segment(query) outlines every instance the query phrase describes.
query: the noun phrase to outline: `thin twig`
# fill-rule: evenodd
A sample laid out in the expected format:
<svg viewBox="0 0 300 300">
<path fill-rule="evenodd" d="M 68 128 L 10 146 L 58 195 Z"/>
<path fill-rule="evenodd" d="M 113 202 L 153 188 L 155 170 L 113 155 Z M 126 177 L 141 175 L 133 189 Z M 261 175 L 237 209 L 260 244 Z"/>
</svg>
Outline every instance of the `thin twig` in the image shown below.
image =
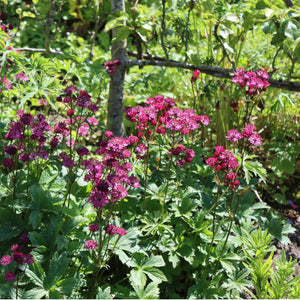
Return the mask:
<svg viewBox="0 0 300 300">
<path fill-rule="evenodd" d="M 220 23 L 216 23 L 218 24 L 215 24 L 214 31 L 214 35 L 217 41 L 221 44 L 223 52 L 223 56 L 226 57 L 231 64 L 233 69 L 235 68 L 235 62 L 231 60 L 231 59 L 222 40 L 219 36 L 218 34 L 218 30 Z"/>
<path fill-rule="evenodd" d="M 162 0 L 163 11 L 161 25 L 162 30 L 161 31 L 161 44 L 163 49 L 165 53 L 166 59 L 168 62 L 169 58 L 169 57 L 167 49 L 164 42 L 164 38 L 166 35 L 166 29 L 165 20 L 166 10 L 165 3 L 166 5 L 166 0 Z"/>
</svg>

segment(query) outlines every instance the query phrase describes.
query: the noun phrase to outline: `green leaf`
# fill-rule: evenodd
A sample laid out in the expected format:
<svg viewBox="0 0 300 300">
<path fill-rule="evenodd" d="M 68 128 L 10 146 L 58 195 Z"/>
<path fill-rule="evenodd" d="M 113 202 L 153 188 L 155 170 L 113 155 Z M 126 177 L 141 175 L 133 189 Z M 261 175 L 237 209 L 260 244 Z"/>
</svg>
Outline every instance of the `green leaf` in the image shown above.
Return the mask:
<svg viewBox="0 0 300 300">
<path fill-rule="evenodd" d="M 131 270 L 130 275 L 131 275 L 130 279 L 134 285 L 138 286 L 142 288 L 144 288 L 146 284 L 147 278 L 144 272 L 140 267 L 139 269 L 135 269 Z"/>
<path fill-rule="evenodd" d="M 292 21 L 288 21 L 285 28 L 284 34 L 288 37 L 293 40 L 296 40 L 299 36 L 299 34 L 300 30 L 295 22 L 291 20 Z"/>
<path fill-rule="evenodd" d="M 25 292 L 22 296 L 25 299 L 41 299 L 45 296 L 48 295 L 48 291 L 42 288 L 34 288 Z"/>
<path fill-rule="evenodd" d="M 114 28 L 123 26 L 123 21 L 126 20 L 127 20 L 127 15 L 122 15 L 124 16 L 121 16 L 110 21 L 106 23 L 104 31 L 106 32 Z"/>
<path fill-rule="evenodd" d="M 71 295 L 73 291 L 75 291 L 79 288 L 80 284 L 80 278 L 76 277 L 69 277 L 60 281 L 56 284 L 58 290 L 64 295 Z"/>
<path fill-rule="evenodd" d="M 151 266 L 152 268 L 152 266 L 157 267 L 165 266 L 165 263 L 162 257 L 163 256 L 159 256 L 151 255 L 151 257 L 147 260 L 146 261 L 142 266 L 143 268 Z"/>
<path fill-rule="evenodd" d="M 150 279 L 154 282 L 161 283 L 163 281 L 167 281 L 167 279 L 163 272 L 160 270 L 154 267 L 149 267 L 144 269 L 144 273 L 147 274 Z"/>
<path fill-rule="evenodd" d="M 66 252 L 64 252 L 60 255 L 56 252 L 53 256 L 50 262 L 50 264 L 46 279 L 44 282 L 44 287 L 48 290 L 52 288 L 61 277 L 64 274 L 69 262 L 69 259 Z"/>
<path fill-rule="evenodd" d="M 8 239 L 10 239 L 19 235 L 22 231 L 22 229 L 18 227 L 11 225 L 3 225 L 5 226 L 1 226 L 0 231 L 0 241 L 4 241 Z"/>
<path fill-rule="evenodd" d="M 40 287 L 43 287 L 43 282 L 44 276 L 43 272 L 42 274 L 37 274 L 39 275 L 36 274 L 32 271 L 28 269 L 27 271 L 26 269 L 26 275 L 32 280 L 34 284 Z"/>
<path fill-rule="evenodd" d="M 99 286 L 98 290 L 98 294 L 96 295 L 96 299 L 113 299 L 111 292 L 111 288 L 110 287 L 106 287 L 103 291 Z"/>
<path fill-rule="evenodd" d="M 131 31 L 129 28 L 130 27 L 126 27 L 126 26 L 121 28 L 117 31 L 116 38 L 117 40 L 121 40 L 128 39 L 126 38 L 130 35 Z"/>
</svg>

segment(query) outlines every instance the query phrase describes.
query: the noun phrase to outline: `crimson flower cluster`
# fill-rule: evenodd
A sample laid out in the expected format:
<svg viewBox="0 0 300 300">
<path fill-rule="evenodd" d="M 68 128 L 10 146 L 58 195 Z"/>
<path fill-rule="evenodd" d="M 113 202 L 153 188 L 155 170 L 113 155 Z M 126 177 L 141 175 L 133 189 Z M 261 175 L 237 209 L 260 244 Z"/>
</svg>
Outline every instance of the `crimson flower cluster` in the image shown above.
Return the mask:
<svg viewBox="0 0 300 300">
<path fill-rule="evenodd" d="M 239 164 L 237 161 L 237 159 L 232 152 L 228 150 L 223 146 L 216 146 L 215 149 L 214 156 L 206 159 L 206 164 L 214 168 L 215 171 L 220 171 L 224 172 L 224 178 L 223 183 L 225 186 L 229 186 L 229 185 L 233 188 L 237 187 L 240 185 L 240 181 L 236 179 L 237 177 L 237 172 L 233 172 L 238 168 Z"/>
<path fill-rule="evenodd" d="M 243 129 L 242 133 L 241 134 L 238 130 L 234 129 L 229 130 L 226 136 L 227 140 L 231 142 L 236 142 L 243 138 L 246 139 L 252 144 L 256 146 L 258 146 L 262 144 L 262 139 L 260 135 L 258 134 L 257 134 L 255 125 L 251 124 L 247 124 Z"/>
<path fill-rule="evenodd" d="M 235 76 L 233 77 L 232 82 L 237 83 L 239 84 L 241 88 L 247 87 L 246 88 L 246 94 L 253 96 L 257 95 L 260 91 L 265 91 L 268 86 L 270 86 L 270 84 L 267 79 L 269 78 L 269 74 L 263 69 L 260 70 L 256 72 L 252 71 L 250 71 L 246 72 L 243 68 L 238 68 L 234 73 Z"/>
<path fill-rule="evenodd" d="M 121 62 L 119 60 L 115 60 L 113 61 L 109 61 L 107 62 L 103 65 L 105 70 L 109 73 L 115 73 L 116 71 L 116 67 L 121 65 Z"/>
<path fill-rule="evenodd" d="M 19 239 L 21 245 L 17 244 L 15 244 L 11 245 L 10 249 L 13 253 L 10 255 L 4 255 L 0 260 L 0 264 L 4 266 L 10 265 L 11 263 L 15 262 L 18 266 L 22 264 L 27 264 L 25 265 L 33 264 L 34 260 L 33 255 L 29 252 L 31 252 L 32 248 L 30 245 L 30 240 L 27 232 L 26 234 L 21 235 Z M 6 281 L 10 282 L 14 281 L 16 276 L 15 272 L 14 272 L 10 270 L 4 274 L 4 277 Z"/>
<path fill-rule="evenodd" d="M 199 76 L 201 72 L 200 70 L 194 70 L 193 73 L 192 77 L 190 79 L 192 84 L 194 84 L 199 78 Z"/>
<path fill-rule="evenodd" d="M 45 150 L 45 146 L 47 138 L 47 134 L 52 132 L 52 127 L 48 123 L 44 115 L 43 114 L 39 114 L 34 117 L 31 113 L 26 113 L 22 110 L 18 110 L 17 113 L 18 120 L 9 122 L 8 131 L 5 136 L 7 140 L 15 143 L 13 146 L 13 144 L 5 146 L 4 152 L 8 157 L 4 158 L 2 162 L 3 166 L 8 168 L 12 168 L 17 160 L 21 162 L 26 162 L 34 160 L 40 158 L 45 160 L 49 158 L 49 153 Z M 28 148 L 30 143 L 30 149 Z M 26 139 L 29 138 L 29 141 Z"/>
<path fill-rule="evenodd" d="M 129 174 L 132 170 L 132 165 L 127 160 L 131 157 L 131 153 L 128 148 L 140 140 L 135 136 L 131 136 L 127 138 L 113 137 L 105 141 L 100 141 L 100 146 L 96 151 L 97 154 L 102 156 L 101 161 L 93 158 L 88 160 L 83 160 L 82 165 L 87 170 L 87 174 L 85 176 L 85 180 L 91 182 L 93 186 L 91 192 L 88 202 L 92 203 L 95 209 L 100 209 L 109 203 L 112 205 L 117 202 L 126 197 L 128 193 L 127 186 L 137 188 L 139 187 L 139 180 L 134 176 L 130 176 Z"/>
<path fill-rule="evenodd" d="M 174 140 L 179 140 L 181 136 L 190 134 L 191 132 L 200 128 L 199 122 L 207 127 L 210 121 L 206 115 L 196 115 L 193 109 L 183 110 L 175 106 L 175 101 L 171 98 L 158 95 L 157 96 L 148 98 L 145 102 L 146 106 L 127 107 L 125 110 L 126 118 L 132 122 L 137 124 L 136 127 L 138 130 L 138 137 L 143 137 L 144 140 L 148 141 L 153 138 L 155 133 L 164 136 L 169 135 Z M 178 159 L 177 164 L 182 165 L 188 162 L 191 162 L 194 155 L 193 149 L 185 149 L 183 145 L 178 145 L 172 142 L 171 149 L 169 149 L 169 154 L 179 155 L 181 152 L 185 153 L 185 159 Z M 147 145 L 141 143 L 136 146 L 136 152 L 140 154 L 145 154 L 147 151 Z"/>
</svg>

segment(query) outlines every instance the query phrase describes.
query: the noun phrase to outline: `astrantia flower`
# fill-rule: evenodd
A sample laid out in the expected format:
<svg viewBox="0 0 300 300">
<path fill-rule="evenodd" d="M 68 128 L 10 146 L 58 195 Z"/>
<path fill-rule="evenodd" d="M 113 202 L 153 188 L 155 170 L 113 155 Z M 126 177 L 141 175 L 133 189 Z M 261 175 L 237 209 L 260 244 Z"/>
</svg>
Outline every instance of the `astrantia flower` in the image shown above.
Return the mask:
<svg viewBox="0 0 300 300">
<path fill-rule="evenodd" d="M 14 166 L 14 160 L 10 158 L 5 158 L 2 160 L 2 164 L 4 167 L 11 168 Z"/>
<path fill-rule="evenodd" d="M 249 137 L 248 141 L 252 144 L 256 146 L 258 146 L 262 144 L 262 140 L 261 136 L 256 133 L 254 133 Z"/>
<path fill-rule="evenodd" d="M 243 137 L 246 137 L 247 138 L 251 136 L 253 132 L 254 133 L 255 132 L 256 128 L 253 124 L 249 124 L 245 126 L 242 132 Z"/>
<path fill-rule="evenodd" d="M 5 273 L 4 272 L 4 277 L 7 282 L 11 282 L 15 280 L 15 273 L 13 271 L 9 271 Z"/>
<path fill-rule="evenodd" d="M 67 168 L 71 168 L 75 166 L 75 162 L 70 158 L 68 157 L 64 159 L 62 164 Z"/>
<path fill-rule="evenodd" d="M 240 181 L 239 180 L 235 180 L 230 183 L 230 184 L 232 187 L 236 187 L 240 185 Z"/>
<path fill-rule="evenodd" d="M 89 117 L 88 119 L 87 117 L 87 122 L 91 125 L 97 126 L 98 124 L 98 123 L 97 119 L 93 117 Z"/>
<path fill-rule="evenodd" d="M 229 130 L 226 136 L 226 139 L 227 137 L 228 141 L 233 142 L 235 142 L 241 139 L 242 138 L 242 134 L 237 130 L 236 129 L 232 129 L 230 130 Z"/>
<path fill-rule="evenodd" d="M 83 125 L 79 127 L 78 131 L 78 135 L 81 136 L 86 136 L 88 133 L 89 129 L 89 125 L 86 123 L 83 124 Z"/>
<path fill-rule="evenodd" d="M 28 253 L 29 254 L 25 254 L 24 257 L 24 263 L 29 264 L 33 264 L 34 263 L 34 259 L 32 254 Z"/>
<path fill-rule="evenodd" d="M 21 243 L 25 244 L 29 244 L 31 242 L 29 238 L 29 234 L 28 232 L 23 234 L 22 234 L 19 239 Z"/>
<path fill-rule="evenodd" d="M 109 131 L 105 131 L 105 135 L 107 138 L 111 138 L 113 136 L 113 132 Z"/>
<path fill-rule="evenodd" d="M 203 125 L 208 126 L 210 122 L 210 121 L 208 117 L 209 116 L 203 115 L 200 116 L 200 121 Z"/>
<path fill-rule="evenodd" d="M 237 175 L 236 173 L 232 172 L 228 173 L 227 173 L 225 177 L 225 178 L 229 180 L 233 180 L 236 179 Z"/>
<path fill-rule="evenodd" d="M 0 260 L 0 264 L 3 265 L 9 265 L 12 261 L 12 257 L 8 255 L 4 255 Z"/>
<path fill-rule="evenodd" d="M 24 254 L 21 252 L 15 252 L 12 254 L 12 257 L 13 261 L 14 261 L 18 264 L 22 264 L 24 261 Z"/>
<path fill-rule="evenodd" d="M 206 164 L 212 167 L 215 166 L 216 162 L 217 164 L 217 158 L 213 157 L 209 157 L 211 158 L 207 158 L 205 162 L 206 162 Z"/>
<path fill-rule="evenodd" d="M 121 236 L 123 236 L 127 234 L 126 230 L 122 227 L 117 227 L 116 229 L 116 233 Z"/>
<path fill-rule="evenodd" d="M 7 145 L 9 146 L 5 146 L 4 151 L 5 154 L 10 155 L 12 156 L 16 154 L 17 152 L 18 151 L 16 146 L 12 145 Z"/>
<path fill-rule="evenodd" d="M 140 187 L 139 181 L 137 177 L 133 176 L 131 176 L 130 175 L 129 180 L 128 184 L 132 187 L 135 187 L 136 188 Z"/>
<path fill-rule="evenodd" d="M 114 235 L 116 232 L 117 227 L 112 224 L 108 224 L 105 228 L 105 232 L 109 235 Z"/>
<path fill-rule="evenodd" d="M 89 230 L 92 232 L 97 232 L 99 230 L 99 226 L 96 224 L 90 224 L 89 226 Z"/>
<path fill-rule="evenodd" d="M 76 151 L 79 156 L 84 156 L 89 154 L 89 150 L 85 147 L 81 147 L 76 150 Z"/>
<path fill-rule="evenodd" d="M 19 249 L 19 245 L 18 244 L 15 244 L 11 245 L 10 249 L 14 252 L 15 252 Z"/>
<path fill-rule="evenodd" d="M 92 240 L 89 240 L 85 242 L 85 246 L 88 250 L 92 250 L 94 249 L 98 246 L 96 241 Z"/>
<path fill-rule="evenodd" d="M 147 151 L 147 146 L 143 144 L 138 144 L 135 149 L 135 151 L 141 154 L 145 154 Z"/>
</svg>

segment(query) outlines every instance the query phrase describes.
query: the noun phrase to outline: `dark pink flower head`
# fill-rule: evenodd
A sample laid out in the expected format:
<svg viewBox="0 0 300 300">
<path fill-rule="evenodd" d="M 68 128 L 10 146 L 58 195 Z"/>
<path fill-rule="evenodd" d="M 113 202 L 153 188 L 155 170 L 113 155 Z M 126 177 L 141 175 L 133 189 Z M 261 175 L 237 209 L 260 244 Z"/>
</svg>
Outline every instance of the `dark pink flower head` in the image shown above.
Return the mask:
<svg viewBox="0 0 300 300">
<path fill-rule="evenodd" d="M 28 113 L 24 113 L 20 118 L 20 121 L 25 125 L 30 125 L 33 118 L 32 114 Z"/>
<path fill-rule="evenodd" d="M 233 102 L 231 104 L 230 102 L 230 106 L 233 108 L 236 108 L 238 106 L 238 102 Z"/>
<path fill-rule="evenodd" d="M 2 164 L 4 167 L 11 168 L 14 166 L 14 160 L 10 158 L 5 158 L 2 160 Z"/>
<path fill-rule="evenodd" d="M 192 149 L 188 149 L 184 150 L 185 154 L 189 157 L 191 158 L 195 157 L 195 151 Z"/>
<path fill-rule="evenodd" d="M 170 155 L 171 153 L 175 155 L 179 155 L 185 148 L 185 147 L 184 145 L 180 145 L 175 148 L 170 150 Z"/>
<path fill-rule="evenodd" d="M 262 140 L 261 136 L 256 133 L 253 133 L 248 139 L 248 141 L 252 144 L 256 146 L 260 146 L 262 144 Z"/>
<path fill-rule="evenodd" d="M 217 156 L 226 150 L 227 149 L 223 146 L 215 146 L 215 151 L 219 154 Z"/>
<path fill-rule="evenodd" d="M 80 90 L 80 96 L 77 97 L 76 102 L 79 107 L 87 107 L 89 106 L 91 97 L 87 92 Z"/>
<path fill-rule="evenodd" d="M 227 137 L 228 141 L 233 142 L 235 142 L 241 139 L 242 138 L 242 134 L 237 130 L 236 129 L 232 129 L 230 130 L 229 130 L 226 136 L 226 139 Z"/>
<path fill-rule="evenodd" d="M 199 76 L 201 72 L 200 70 L 194 70 L 193 72 L 193 76 L 191 78 L 191 82 L 194 83 L 198 78 L 199 80 Z"/>
<path fill-rule="evenodd" d="M 12 257 L 8 255 L 4 255 L 0 260 L 0 264 L 3 265 L 9 265 L 12 261 Z"/>
<path fill-rule="evenodd" d="M 240 181 L 238 180 L 234 180 L 229 184 L 233 187 L 238 187 L 240 185 Z"/>
<path fill-rule="evenodd" d="M 180 120 L 174 119 L 170 119 L 166 121 L 166 128 L 170 130 L 176 131 L 180 131 L 183 127 L 184 122 Z"/>
<path fill-rule="evenodd" d="M 238 168 L 239 164 L 236 159 L 237 158 L 233 157 L 229 159 L 228 158 L 227 165 L 228 163 L 228 168 L 234 170 L 236 170 Z"/>
<path fill-rule="evenodd" d="M 25 254 L 24 257 L 24 263 L 29 264 L 33 264 L 34 263 L 34 259 L 32 254 L 28 253 L 29 254 Z"/>
<path fill-rule="evenodd" d="M 9 271 L 5 273 L 4 272 L 4 277 L 7 282 L 11 282 L 15 280 L 15 273 L 13 271 Z"/>
<path fill-rule="evenodd" d="M 105 135 L 108 139 L 109 138 L 113 137 L 113 132 L 109 131 L 105 131 Z"/>
<path fill-rule="evenodd" d="M 67 86 L 64 90 L 65 93 L 67 94 L 71 94 L 76 92 L 77 90 L 75 86 L 69 85 L 71 86 Z"/>
<path fill-rule="evenodd" d="M 256 128 L 253 124 L 249 124 L 247 125 L 243 128 L 243 129 L 242 133 L 243 137 L 249 138 L 252 134 L 253 133 L 255 132 Z"/>
<path fill-rule="evenodd" d="M 117 227 L 112 224 L 108 224 L 107 226 L 106 224 L 105 230 L 106 234 L 110 235 L 114 235 L 116 232 Z"/>
<path fill-rule="evenodd" d="M 88 133 L 89 129 L 89 125 L 86 123 L 83 124 L 83 125 L 79 127 L 78 131 L 78 135 L 81 136 L 86 136 Z"/>
<path fill-rule="evenodd" d="M 17 244 L 12 244 L 10 248 L 13 252 L 15 252 L 19 249 L 19 245 Z"/>
<path fill-rule="evenodd" d="M 97 112 L 99 109 L 99 108 L 96 104 L 90 103 L 88 105 L 88 109 L 93 112 Z"/>
<path fill-rule="evenodd" d="M 116 232 L 119 236 L 123 236 L 127 234 L 126 230 L 122 227 L 118 227 L 116 228 Z"/>
<path fill-rule="evenodd" d="M 12 260 L 16 262 L 18 264 L 22 264 L 24 261 L 24 254 L 21 252 L 14 252 L 12 255 Z"/>
<path fill-rule="evenodd" d="M 89 250 L 93 250 L 98 246 L 96 241 L 92 240 L 89 240 L 85 242 L 85 247 Z"/>
<path fill-rule="evenodd" d="M 55 137 L 52 137 L 49 143 L 51 148 L 55 149 L 57 146 L 60 140 L 59 139 L 57 136 L 53 136 Z"/>
<path fill-rule="evenodd" d="M 90 224 L 89 227 L 90 232 L 97 232 L 99 230 L 99 226 L 96 224 Z"/>
<path fill-rule="evenodd" d="M 81 147 L 76 150 L 76 151 L 79 156 L 84 156 L 89 154 L 89 150 L 85 147 Z"/>
<path fill-rule="evenodd" d="M 141 154 L 146 154 L 147 150 L 147 146 L 145 144 L 141 144 L 141 143 L 136 146 L 135 151 Z"/>
<path fill-rule="evenodd" d="M 132 187 L 138 188 L 139 187 L 140 187 L 139 181 L 137 177 L 133 176 L 129 176 L 128 180 L 129 178 L 129 180 L 128 184 Z"/>
<path fill-rule="evenodd" d="M 107 148 L 108 150 L 112 150 L 118 152 L 119 152 L 128 146 L 130 143 L 127 139 L 119 137 L 113 137 L 108 141 Z"/>
<path fill-rule="evenodd" d="M 225 178 L 229 180 L 233 180 L 237 178 L 237 174 L 233 172 L 230 172 L 226 174 L 225 177 Z"/>
<path fill-rule="evenodd" d="M 67 157 L 65 158 L 64 158 L 62 163 L 64 167 L 65 166 L 67 168 L 71 168 L 75 166 L 75 164 L 74 160 L 68 157 Z"/>
<path fill-rule="evenodd" d="M 209 157 L 211 158 L 207 158 L 205 162 L 206 162 L 206 164 L 212 167 L 214 167 L 217 162 L 218 159 L 214 157 Z"/>
<path fill-rule="evenodd" d="M 208 117 L 209 116 L 203 115 L 200 116 L 200 121 L 203 125 L 208 126 L 210 122 L 210 121 Z"/>
<path fill-rule="evenodd" d="M 19 239 L 22 244 L 30 244 L 31 242 L 29 238 L 29 234 L 28 232 L 23 234 L 22 234 Z"/>
<path fill-rule="evenodd" d="M 9 146 L 5 146 L 4 151 L 5 154 L 10 155 L 12 156 L 16 154 L 18 150 L 16 146 L 12 145 L 7 145 Z"/>
</svg>

